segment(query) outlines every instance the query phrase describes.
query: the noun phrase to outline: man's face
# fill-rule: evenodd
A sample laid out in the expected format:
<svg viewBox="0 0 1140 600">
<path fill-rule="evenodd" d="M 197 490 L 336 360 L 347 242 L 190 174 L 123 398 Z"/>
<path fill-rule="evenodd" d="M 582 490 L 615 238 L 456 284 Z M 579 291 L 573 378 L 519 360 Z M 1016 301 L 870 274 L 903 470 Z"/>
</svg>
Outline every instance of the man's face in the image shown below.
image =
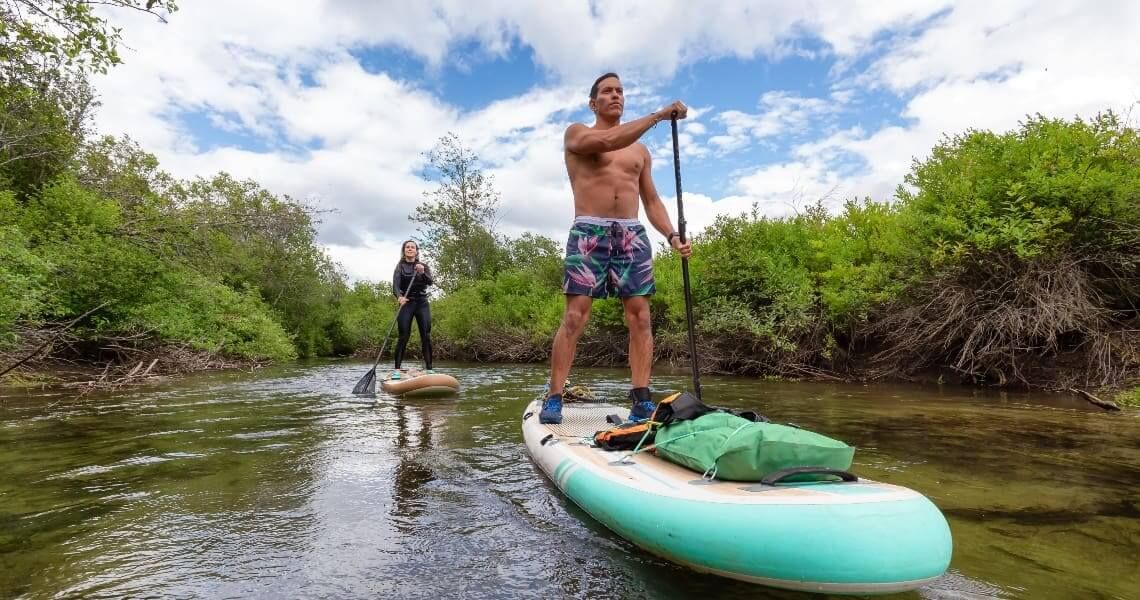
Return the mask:
<svg viewBox="0 0 1140 600">
<path fill-rule="evenodd" d="M 624 90 L 619 79 L 615 77 L 610 77 L 603 80 L 599 83 L 597 96 L 592 101 L 594 110 L 598 115 L 613 119 L 617 119 L 622 115 L 624 107 Z"/>
</svg>

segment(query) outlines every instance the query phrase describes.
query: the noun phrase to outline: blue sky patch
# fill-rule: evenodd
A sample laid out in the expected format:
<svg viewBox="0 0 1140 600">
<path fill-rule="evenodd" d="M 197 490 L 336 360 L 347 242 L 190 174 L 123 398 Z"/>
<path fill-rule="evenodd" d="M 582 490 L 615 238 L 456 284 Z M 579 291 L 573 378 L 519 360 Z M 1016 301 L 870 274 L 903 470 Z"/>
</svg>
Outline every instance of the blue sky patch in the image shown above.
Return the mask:
<svg viewBox="0 0 1140 600">
<path fill-rule="evenodd" d="M 225 147 L 236 147 L 255 152 L 266 152 L 273 149 L 272 138 L 267 138 L 261 134 L 249 131 L 236 114 L 206 110 L 185 110 L 176 112 L 173 118 L 184 130 L 190 133 L 194 144 L 202 153 Z"/>
</svg>

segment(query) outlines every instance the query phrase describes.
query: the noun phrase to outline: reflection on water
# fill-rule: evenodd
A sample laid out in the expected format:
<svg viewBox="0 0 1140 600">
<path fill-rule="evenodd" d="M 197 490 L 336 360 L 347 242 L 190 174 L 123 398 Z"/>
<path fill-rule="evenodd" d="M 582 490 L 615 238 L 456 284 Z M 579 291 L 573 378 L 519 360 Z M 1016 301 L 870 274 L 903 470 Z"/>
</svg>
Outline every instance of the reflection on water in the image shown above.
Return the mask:
<svg viewBox="0 0 1140 600">
<path fill-rule="evenodd" d="M 395 406 L 397 434 L 395 447 L 399 454 L 399 459 L 393 476 L 394 486 L 394 503 L 390 514 L 398 529 L 404 534 L 414 534 L 415 530 L 413 518 L 421 515 L 427 505 L 422 499 L 422 487 L 434 479 L 432 469 L 424 463 L 422 452 L 432 449 L 431 422 L 428 410 L 417 411 L 400 403 Z M 418 412 L 419 424 L 416 443 L 409 444 L 409 434 L 408 412 Z M 400 524 L 406 524 L 402 529 Z"/>
<path fill-rule="evenodd" d="M 212 374 L 162 387 L 82 399 L 8 391 L 0 406 L 0 597 L 438 597 L 741 598 L 805 599 L 817 596 L 776 591 L 697 574 L 646 554 L 601 527 L 561 496 L 527 459 L 518 418 L 546 375 L 539 366 L 453 366 L 464 388 L 459 395 L 435 399 L 353 398 L 348 391 L 366 367 L 352 362 L 288 366 L 257 374 Z M 752 409 L 844 440 L 857 447 L 854 470 L 867 477 L 912 487 L 932 497 L 949 518 L 956 543 L 950 573 L 929 588 L 894 598 L 965 600 L 1004 598 L 1135 598 L 1140 587 L 1135 560 L 1140 542 L 1140 423 L 1135 412 L 1110 416 L 1061 397 L 991 394 L 957 388 L 800 384 L 706 377 L 702 384 L 709 403 Z M 604 397 L 624 398 L 626 374 L 619 370 L 583 370 L 574 376 Z M 689 379 L 682 374 L 655 377 L 658 390 L 684 387 Z"/>
</svg>

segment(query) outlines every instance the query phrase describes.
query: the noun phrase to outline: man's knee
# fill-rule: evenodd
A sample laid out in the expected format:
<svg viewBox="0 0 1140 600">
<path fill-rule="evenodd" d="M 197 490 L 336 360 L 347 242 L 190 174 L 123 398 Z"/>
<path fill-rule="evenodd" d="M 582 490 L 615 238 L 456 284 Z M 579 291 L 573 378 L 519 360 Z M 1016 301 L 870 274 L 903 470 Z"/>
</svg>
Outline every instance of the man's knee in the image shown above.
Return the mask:
<svg viewBox="0 0 1140 600">
<path fill-rule="evenodd" d="M 625 307 L 625 317 L 627 324 L 631 331 L 636 332 L 648 332 L 651 328 L 651 314 L 647 303 L 632 304 Z"/>
<path fill-rule="evenodd" d="M 580 333 L 585 327 L 588 321 L 589 316 L 589 312 L 580 308 L 572 306 L 568 306 L 564 313 L 562 321 L 562 327 L 568 332 L 574 334 Z"/>
</svg>

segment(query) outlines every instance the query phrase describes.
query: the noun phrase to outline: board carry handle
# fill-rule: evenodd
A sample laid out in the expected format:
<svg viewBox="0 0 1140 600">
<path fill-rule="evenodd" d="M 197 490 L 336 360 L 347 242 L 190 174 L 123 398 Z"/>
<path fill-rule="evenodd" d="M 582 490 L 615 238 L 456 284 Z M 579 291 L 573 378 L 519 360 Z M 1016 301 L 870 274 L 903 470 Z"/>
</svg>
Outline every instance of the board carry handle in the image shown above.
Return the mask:
<svg viewBox="0 0 1140 600">
<path fill-rule="evenodd" d="M 852 473 L 843 470 L 824 467 L 819 467 L 807 466 L 805 467 L 796 467 L 778 470 L 765 476 L 760 483 L 763 485 L 775 486 L 783 480 L 791 476 L 808 474 L 815 475 L 830 475 L 838 477 L 845 482 L 854 482 L 858 481 L 858 477 Z"/>
</svg>

